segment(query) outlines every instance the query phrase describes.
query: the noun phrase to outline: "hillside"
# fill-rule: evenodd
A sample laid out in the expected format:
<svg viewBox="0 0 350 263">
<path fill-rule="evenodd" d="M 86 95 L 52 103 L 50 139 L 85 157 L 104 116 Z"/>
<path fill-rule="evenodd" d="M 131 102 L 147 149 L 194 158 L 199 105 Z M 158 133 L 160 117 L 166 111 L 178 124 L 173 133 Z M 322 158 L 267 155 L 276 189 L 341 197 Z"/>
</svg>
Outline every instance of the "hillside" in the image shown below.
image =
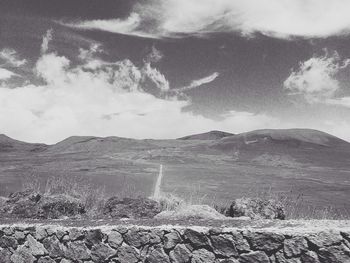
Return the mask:
<svg viewBox="0 0 350 263">
<path fill-rule="evenodd" d="M 22 183 L 39 179 L 43 185 L 48 178 L 58 178 L 62 177 L 77 178 L 83 183 L 92 183 L 99 187 L 103 187 L 108 194 L 127 191 L 134 194 L 149 195 L 152 191 L 160 164 L 164 165 L 163 191 L 176 193 L 183 196 L 194 195 L 200 196 L 209 201 L 225 201 L 272 188 L 275 193 L 292 193 L 293 197 L 304 196 L 303 204 L 321 207 L 328 206 L 339 209 L 349 208 L 348 200 L 350 188 L 350 143 L 323 132 L 305 129 L 290 129 L 288 130 L 259 130 L 235 135 L 217 131 L 194 135 L 175 140 L 140 140 L 116 137 L 71 137 L 53 145 L 31 144 L 18 141 L 4 135 L 0 135 L 0 175 L 2 179 L 0 194 L 6 195 L 21 188 Z"/>
</svg>

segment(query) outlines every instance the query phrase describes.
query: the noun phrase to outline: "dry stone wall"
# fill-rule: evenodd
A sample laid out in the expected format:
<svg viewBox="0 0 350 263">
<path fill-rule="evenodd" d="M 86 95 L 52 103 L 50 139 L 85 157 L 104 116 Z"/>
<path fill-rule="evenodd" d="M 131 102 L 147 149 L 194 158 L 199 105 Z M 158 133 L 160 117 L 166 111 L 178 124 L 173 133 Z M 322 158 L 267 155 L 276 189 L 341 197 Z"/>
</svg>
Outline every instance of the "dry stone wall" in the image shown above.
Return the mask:
<svg viewBox="0 0 350 263">
<path fill-rule="evenodd" d="M 82 262 L 86 263 L 103 262 L 138 263 L 138 262 L 157 263 L 250 263 L 260 262 L 265 263 L 334 263 L 350 263 L 350 231 L 335 231 L 331 230 L 301 234 L 285 233 L 278 231 L 251 229 L 184 227 L 172 227 L 166 226 L 150 227 L 128 226 L 102 226 L 91 228 L 80 228 L 56 226 L 32 225 L 15 226 L 5 225 L 0 227 L 0 263 L 59 263 Z"/>
</svg>

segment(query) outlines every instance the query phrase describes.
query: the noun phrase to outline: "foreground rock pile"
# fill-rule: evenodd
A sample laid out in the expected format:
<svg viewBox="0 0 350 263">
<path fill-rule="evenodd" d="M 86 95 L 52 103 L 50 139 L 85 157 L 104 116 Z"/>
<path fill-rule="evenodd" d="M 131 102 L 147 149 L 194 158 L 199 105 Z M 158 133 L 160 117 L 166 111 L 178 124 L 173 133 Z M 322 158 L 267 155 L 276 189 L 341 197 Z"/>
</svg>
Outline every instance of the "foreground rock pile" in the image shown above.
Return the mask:
<svg viewBox="0 0 350 263">
<path fill-rule="evenodd" d="M 268 263 L 334 263 L 345 263 L 350 262 L 350 232 L 335 231 L 319 232 L 300 235 L 283 234 L 276 232 L 230 229 L 201 229 L 197 227 L 189 228 L 181 227 L 175 228 L 161 227 L 109 226 L 97 228 L 72 228 L 35 225 L 28 227 L 1 226 L 0 231 L 0 262 L 31 263 L 109 262 L 130 263 L 146 262 L 151 263 L 165 263 L 169 262 L 180 263 L 253 263 L 257 262 Z"/>
</svg>

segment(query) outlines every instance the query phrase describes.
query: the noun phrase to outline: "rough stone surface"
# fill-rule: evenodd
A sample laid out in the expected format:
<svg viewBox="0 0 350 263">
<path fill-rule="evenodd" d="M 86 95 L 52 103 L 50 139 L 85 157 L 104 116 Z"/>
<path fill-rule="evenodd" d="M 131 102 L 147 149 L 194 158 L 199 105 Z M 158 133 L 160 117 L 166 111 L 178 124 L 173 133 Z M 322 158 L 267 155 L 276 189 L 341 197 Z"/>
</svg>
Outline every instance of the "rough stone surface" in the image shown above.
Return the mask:
<svg viewBox="0 0 350 263">
<path fill-rule="evenodd" d="M 200 250 L 195 250 L 192 254 L 192 256 L 191 263 L 214 263 L 215 261 L 215 255 L 211 252 L 205 249 L 198 249 Z"/>
<path fill-rule="evenodd" d="M 244 236 L 247 238 L 253 249 L 258 250 L 262 250 L 268 252 L 272 251 L 277 250 L 282 247 L 283 247 L 283 242 L 285 238 L 283 235 L 272 233 L 265 232 L 261 233 L 257 233 L 248 231 L 248 232 L 244 233 Z"/>
<path fill-rule="evenodd" d="M 307 237 L 307 240 L 313 245 L 319 248 L 322 247 L 326 246 L 339 245 L 342 241 L 342 236 L 339 234 L 341 233 L 329 232 L 319 232 L 321 233 L 311 235 Z"/>
<path fill-rule="evenodd" d="M 123 241 L 123 237 L 119 232 L 115 231 L 111 231 L 108 235 L 108 241 L 109 245 L 113 248 L 117 248 L 121 245 Z"/>
<path fill-rule="evenodd" d="M 238 256 L 238 252 L 230 235 L 224 234 L 225 235 L 213 236 L 211 238 L 211 243 L 215 254 L 218 255 L 225 257 Z"/>
<path fill-rule="evenodd" d="M 187 263 L 189 260 L 191 256 L 191 251 L 183 244 L 178 244 L 170 253 L 170 258 L 171 262 L 176 263 Z"/>
<path fill-rule="evenodd" d="M 163 248 L 160 246 L 156 246 L 153 250 L 152 248 L 149 254 L 146 259 L 146 262 L 149 263 L 170 263 L 169 257 L 168 256 L 165 252 Z"/>
<path fill-rule="evenodd" d="M 237 199 L 233 201 L 233 202 L 229 208 L 226 212 L 226 215 L 232 217 L 249 217 L 253 219 L 285 219 L 285 215 L 284 206 L 280 202 L 273 200 L 266 200 L 259 198 L 240 198 L 242 199 Z"/>
<path fill-rule="evenodd" d="M 103 211 L 104 215 L 113 218 L 117 219 L 124 218 L 137 219 L 152 218 L 156 215 L 161 212 L 159 203 L 153 200 L 146 198 L 126 198 L 112 197 L 106 201 Z"/>
<path fill-rule="evenodd" d="M 300 258 L 302 263 L 320 263 L 317 253 L 313 251 L 308 251 L 304 253 L 303 253 Z"/>
<path fill-rule="evenodd" d="M 46 196 L 31 190 L 26 190 L 26 191 L 14 193 L 11 194 L 0 210 L 0 214 L 3 218 L 46 219 L 56 219 L 64 217 L 78 217 L 85 213 L 85 207 L 79 200 L 69 196 L 65 195 L 56 195 Z"/>
<path fill-rule="evenodd" d="M 293 237 L 295 238 L 287 239 L 284 242 L 284 253 L 287 258 L 295 257 L 299 256 L 302 252 L 307 251 L 307 243 L 305 239 L 306 238 L 300 237 Z"/>
<path fill-rule="evenodd" d="M 32 226 L 22 225 L 12 226 L 0 226 L 0 263 L 101 263 L 105 262 L 124 263 L 250 263 L 258 262 L 273 263 L 350 263 L 350 250 L 348 246 L 348 236 L 345 231 L 324 229 L 318 232 L 312 231 L 303 233 L 299 230 L 295 232 L 289 228 L 286 232 L 269 227 L 266 231 L 262 228 L 245 230 L 223 227 L 214 229 L 197 227 L 186 227 L 165 225 L 155 226 L 137 226 L 129 225 L 119 226 L 107 225 L 99 227 L 66 227 L 53 225 L 43 225 L 36 224 Z"/>
<path fill-rule="evenodd" d="M 320 262 L 325 263 L 330 263 L 328 262 L 337 263 L 345 263 L 343 262 L 349 263 L 350 261 L 350 249 L 348 249 L 345 245 L 341 245 L 339 246 L 333 246 L 319 249 L 318 253 L 320 260 Z"/>
<path fill-rule="evenodd" d="M 165 235 L 164 236 L 164 248 L 167 249 L 171 249 L 173 248 L 182 241 L 180 235 L 179 236 L 178 232 L 172 232 Z"/>
<path fill-rule="evenodd" d="M 117 253 L 118 257 L 120 263 L 134 263 L 138 262 L 139 259 L 138 252 L 135 248 L 128 246 L 123 246 L 119 248 Z"/>
<path fill-rule="evenodd" d="M 186 229 L 184 234 L 186 238 L 187 239 L 188 239 L 191 244 L 192 245 L 196 248 L 205 247 L 209 245 L 209 240 L 207 236 L 203 233 L 190 229 Z"/>
<path fill-rule="evenodd" d="M 269 258 L 264 252 L 259 251 L 255 251 L 245 254 L 241 254 L 239 262 L 242 263 L 251 263 L 255 262 L 264 263 L 270 263 Z"/>
</svg>

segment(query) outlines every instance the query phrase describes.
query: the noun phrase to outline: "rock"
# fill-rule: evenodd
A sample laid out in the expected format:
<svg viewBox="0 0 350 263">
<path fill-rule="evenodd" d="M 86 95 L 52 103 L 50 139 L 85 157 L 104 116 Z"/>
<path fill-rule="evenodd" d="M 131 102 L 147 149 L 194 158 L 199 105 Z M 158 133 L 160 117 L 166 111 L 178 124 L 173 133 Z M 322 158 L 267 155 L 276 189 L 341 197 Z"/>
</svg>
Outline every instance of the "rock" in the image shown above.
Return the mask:
<svg viewBox="0 0 350 263">
<path fill-rule="evenodd" d="M 341 231 L 341 236 L 342 234 L 343 238 L 350 242 L 350 232 L 345 232 Z"/>
<path fill-rule="evenodd" d="M 34 256 L 42 256 L 48 254 L 47 250 L 44 248 L 43 244 L 40 243 L 33 238 L 32 235 L 28 235 L 27 238 L 26 245 Z"/>
<path fill-rule="evenodd" d="M 287 239 L 284 242 L 284 253 L 287 258 L 296 257 L 300 255 L 303 252 L 307 251 L 307 241 L 302 237 L 293 237 L 295 238 Z"/>
<path fill-rule="evenodd" d="M 301 263 L 300 259 L 298 258 L 286 258 L 283 252 L 284 251 L 278 251 L 277 253 L 276 251 L 275 258 L 275 262 L 278 263 Z"/>
<path fill-rule="evenodd" d="M 108 199 L 103 209 L 103 214 L 111 218 L 117 219 L 124 218 L 137 219 L 141 219 L 154 218 L 154 216 L 161 212 L 159 203 L 153 200 L 146 198 L 126 198 L 112 197 Z"/>
<path fill-rule="evenodd" d="M 50 196 L 42 195 L 36 192 L 29 190 L 24 191 L 11 194 L 1 210 L 3 217 L 16 218 L 43 219 L 55 219 L 65 217 L 74 217 L 85 213 L 85 209 L 83 204 L 81 204 L 79 200 L 69 196 L 65 195 L 56 195 Z"/>
<path fill-rule="evenodd" d="M 215 254 L 218 255 L 228 258 L 234 256 L 238 256 L 238 253 L 232 239 L 232 236 L 225 234 L 217 236 L 212 236 L 211 239 L 211 243 Z"/>
<path fill-rule="evenodd" d="M 124 238 L 125 242 L 131 246 L 138 248 L 148 243 L 149 241 L 149 236 L 147 232 L 141 231 L 135 228 L 131 228 L 125 235 Z"/>
<path fill-rule="evenodd" d="M 74 218 L 79 217 L 86 213 L 84 204 L 80 202 L 80 200 L 67 195 L 54 195 L 52 196 L 43 196 L 39 203 L 40 207 L 40 213 L 37 218 L 52 219 L 56 219 L 68 217 L 69 218 Z"/>
<path fill-rule="evenodd" d="M 259 198 L 240 198 L 242 199 L 237 199 L 233 201 L 233 202 L 229 208 L 226 212 L 226 215 L 232 217 L 249 217 L 253 219 L 281 219 L 281 220 L 285 219 L 285 211 L 284 206 L 280 202 L 273 200 L 266 200 Z"/>
<path fill-rule="evenodd" d="M 300 258 L 302 263 L 320 263 L 317 253 L 313 251 L 308 251 L 304 253 L 303 253 Z"/>
<path fill-rule="evenodd" d="M 66 257 L 74 261 L 83 260 L 87 260 L 91 258 L 90 253 L 90 252 L 83 241 L 73 241 L 75 242 L 70 242 L 67 244 Z"/>
<path fill-rule="evenodd" d="M 85 236 L 83 232 L 79 229 L 75 228 L 71 228 L 70 230 L 69 228 L 68 239 L 68 240 L 73 241 L 77 240 L 81 240 L 85 238 Z"/>
<path fill-rule="evenodd" d="M 101 243 L 103 239 L 103 234 L 101 230 L 99 229 L 93 229 L 93 230 L 86 231 L 84 236 L 85 238 L 85 244 L 90 247 Z"/>
<path fill-rule="evenodd" d="M 178 244 L 169 254 L 171 262 L 174 263 L 186 263 L 189 261 L 191 254 L 191 253 L 184 244 Z"/>
<path fill-rule="evenodd" d="M 284 236 L 282 235 L 273 233 L 265 232 L 260 233 L 256 232 L 251 232 L 249 231 L 242 234 L 248 239 L 248 240 L 254 250 L 261 250 L 267 252 L 273 251 L 283 247 Z"/>
<path fill-rule="evenodd" d="M 164 248 L 167 249 L 171 249 L 173 248 L 182 241 L 180 235 L 179 236 L 178 232 L 174 231 L 175 232 L 171 232 L 165 235 L 164 236 Z"/>
<path fill-rule="evenodd" d="M 11 259 L 11 262 L 16 263 L 35 263 L 33 262 L 37 259 L 31 254 L 31 252 L 26 246 L 22 245 L 23 246 L 19 246 L 15 252 L 13 254 L 10 259 Z"/>
<path fill-rule="evenodd" d="M 12 253 L 9 249 L 0 249 L 0 263 L 11 263 L 11 258 L 10 260 Z"/>
<path fill-rule="evenodd" d="M 108 243 L 112 248 L 116 248 L 116 249 L 121 245 L 123 241 L 123 237 L 119 232 L 115 231 L 111 231 L 108 235 Z"/>
<path fill-rule="evenodd" d="M 57 262 L 49 257 L 43 257 L 39 259 L 37 263 L 55 263 Z"/>
<path fill-rule="evenodd" d="M 219 263 L 238 263 L 240 262 L 236 259 L 234 258 L 230 258 L 228 259 L 218 260 Z"/>
<path fill-rule="evenodd" d="M 15 231 L 13 236 L 17 241 L 21 240 L 21 241 L 25 239 L 25 235 L 24 232 L 20 231 Z"/>
<path fill-rule="evenodd" d="M 139 255 L 138 251 L 134 248 L 129 246 L 122 246 L 118 249 L 117 253 L 118 257 L 118 261 L 121 263 L 137 263 L 139 259 Z"/>
<path fill-rule="evenodd" d="M 158 214 L 155 218 L 158 219 L 185 220 L 192 220 L 205 219 L 222 220 L 227 219 L 226 217 L 218 212 L 213 208 L 207 205 L 189 205 L 185 206 L 181 206 L 177 208 L 179 209 L 172 211 L 164 211 Z"/>
<path fill-rule="evenodd" d="M 70 260 L 66 259 L 63 259 L 59 262 L 62 263 L 74 263 Z"/>
<path fill-rule="evenodd" d="M 150 230 L 149 235 L 149 243 L 152 244 L 157 244 L 162 242 L 163 235 L 163 231 L 158 230 L 156 229 L 152 229 L 154 230 Z"/>
<path fill-rule="evenodd" d="M 191 263 L 214 263 L 215 261 L 215 255 L 211 252 L 205 249 L 198 249 L 200 250 L 195 250 L 192 254 L 192 256 Z"/>
<path fill-rule="evenodd" d="M 332 246 L 325 248 L 320 248 L 318 252 L 319 258 L 321 263 L 331 263 L 329 262 L 336 263 L 343 263 L 350 262 L 350 250 L 343 244 L 339 246 Z"/>
<path fill-rule="evenodd" d="M 249 252 L 250 250 L 250 246 L 247 240 L 243 238 L 243 236 L 240 232 L 236 231 L 232 231 L 230 234 L 232 235 L 232 239 L 234 243 L 236 248 L 240 253 Z"/>
<path fill-rule="evenodd" d="M 94 245 L 91 250 L 92 258 L 94 262 L 100 262 L 108 259 L 115 255 L 116 255 L 116 251 L 106 244 L 102 243 L 100 243 Z"/>
<path fill-rule="evenodd" d="M 210 245 L 209 240 L 207 236 L 203 233 L 201 233 L 191 229 L 186 229 L 184 234 L 185 238 L 189 240 L 189 241 L 193 247 L 197 248 L 206 247 Z"/>
<path fill-rule="evenodd" d="M 61 243 L 60 242 L 56 236 L 52 236 L 45 238 L 43 241 L 43 245 L 46 250 L 47 250 L 50 257 L 64 257 L 66 252 L 66 247 Z"/>
<path fill-rule="evenodd" d="M 241 254 L 239 260 L 240 263 L 253 263 L 257 262 L 262 263 L 270 263 L 268 256 L 263 252 L 259 251 L 255 251 L 253 252 L 248 253 L 244 254 Z"/>
<path fill-rule="evenodd" d="M 43 227 L 37 227 L 35 231 L 35 234 L 34 235 L 36 240 L 40 241 L 47 237 L 48 235 L 46 231 Z"/>
<path fill-rule="evenodd" d="M 342 236 L 337 232 L 319 232 L 321 233 L 311 235 L 305 238 L 307 238 L 307 239 L 310 243 L 318 248 L 324 247 L 326 246 L 339 245 L 342 241 Z"/>
<path fill-rule="evenodd" d="M 152 249 L 147 257 L 145 262 L 148 263 L 170 263 L 170 261 L 168 255 L 166 254 L 161 246 L 157 246 L 153 249 Z"/>
<path fill-rule="evenodd" d="M 18 244 L 17 245 L 17 240 L 12 237 L 6 236 L 1 236 L 0 239 L 0 247 L 5 248 L 11 248 L 16 249 Z"/>
</svg>

